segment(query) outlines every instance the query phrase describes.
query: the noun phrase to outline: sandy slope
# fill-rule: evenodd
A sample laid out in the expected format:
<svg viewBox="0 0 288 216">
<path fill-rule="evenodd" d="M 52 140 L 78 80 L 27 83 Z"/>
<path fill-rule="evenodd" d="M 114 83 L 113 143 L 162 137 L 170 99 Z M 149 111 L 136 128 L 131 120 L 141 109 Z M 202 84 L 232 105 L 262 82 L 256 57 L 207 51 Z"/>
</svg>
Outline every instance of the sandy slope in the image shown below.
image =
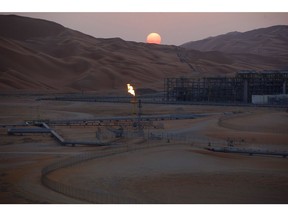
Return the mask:
<svg viewBox="0 0 288 216">
<path fill-rule="evenodd" d="M 0 18 L 0 26 L 2 30 L 0 34 L 0 90 L 14 90 L 18 89 L 43 91 L 48 90 L 74 91 L 117 90 L 121 89 L 128 83 L 132 83 L 138 88 L 148 88 L 163 91 L 163 81 L 165 77 L 185 76 L 194 77 L 222 75 L 232 75 L 243 69 L 253 69 L 257 70 L 270 69 L 282 69 L 286 67 L 288 59 L 281 52 L 286 46 L 273 40 L 269 43 L 275 48 L 275 52 L 268 56 L 254 54 L 227 54 L 213 51 L 207 52 L 202 52 L 194 50 L 187 50 L 176 46 L 148 44 L 125 41 L 119 38 L 103 39 L 95 38 L 64 27 L 52 22 L 16 16 L 2 16 Z M 248 41 L 248 47 L 254 47 L 255 41 Z M 279 50 L 279 54 L 276 58 L 274 53 Z"/>
<path fill-rule="evenodd" d="M 277 26 L 272 26 L 270 27 L 257 29 L 245 32 L 232 32 L 217 36 L 207 38 L 202 40 L 189 42 L 180 46 L 190 49 L 194 49 L 202 51 L 219 51 L 227 53 L 246 53 L 262 55 L 267 56 L 287 56 L 287 50 L 285 47 L 288 47 L 287 40 L 288 25 L 279 25 Z"/>
</svg>

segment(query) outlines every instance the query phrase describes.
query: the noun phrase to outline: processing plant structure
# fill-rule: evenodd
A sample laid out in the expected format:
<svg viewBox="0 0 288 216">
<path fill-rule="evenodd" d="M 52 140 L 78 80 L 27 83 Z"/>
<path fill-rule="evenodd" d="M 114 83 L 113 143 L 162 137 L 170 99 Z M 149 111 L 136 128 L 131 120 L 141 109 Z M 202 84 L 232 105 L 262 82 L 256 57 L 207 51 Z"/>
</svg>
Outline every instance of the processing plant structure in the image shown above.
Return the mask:
<svg viewBox="0 0 288 216">
<path fill-rule="evenodd" d="M 288 70 L 266 70 L 262 71 L 246 70 L 242 70 L 233 77 L 209 77 L 197 79 L 185 77 L 175 78 L 165 78 L 164 83 L 164 88 L 165 100 L 168 102 L 180 102 L 185 101 L 202 102 L 238 103 L 236 104 L 245 103 L 252 103 L 252 96 L 271 95 L 287 95 L 288 75 Z M 288 104 L 288 98 L 284 97 L 282 101 L 273 101 L 276 103 Z"/>
</svg>

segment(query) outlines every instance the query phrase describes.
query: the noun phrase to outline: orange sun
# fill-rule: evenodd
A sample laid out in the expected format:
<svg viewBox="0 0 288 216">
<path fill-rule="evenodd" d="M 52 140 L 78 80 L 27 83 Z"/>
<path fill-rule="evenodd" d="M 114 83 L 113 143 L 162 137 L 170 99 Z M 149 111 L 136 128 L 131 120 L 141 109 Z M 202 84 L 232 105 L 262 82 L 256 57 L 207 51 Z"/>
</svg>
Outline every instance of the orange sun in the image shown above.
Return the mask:
<svg viewBox="0 0 288 216">
<path fill-rule="evenodd" d="M 148 43 L 160 44 L 161 42 L 161 36 L 157 33 L 150 33 L 147 37 L 146 42 L 147 40 L 147 44 Z"/>
</svg>

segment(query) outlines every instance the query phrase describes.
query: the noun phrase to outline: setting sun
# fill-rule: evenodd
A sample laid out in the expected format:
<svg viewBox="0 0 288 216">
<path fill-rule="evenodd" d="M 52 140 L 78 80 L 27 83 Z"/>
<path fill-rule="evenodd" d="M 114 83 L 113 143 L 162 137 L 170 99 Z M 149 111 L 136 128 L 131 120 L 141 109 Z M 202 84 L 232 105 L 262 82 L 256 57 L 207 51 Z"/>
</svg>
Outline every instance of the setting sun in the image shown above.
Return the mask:
<svg viewBox="0 0 288 216">
<path fill-rule="evenodd" d="M 149 43 L 160 44 L 161 42 L 161 36 L 157 33 L 150 33 L 147 37 L 146 42 Z"/>
</svg>

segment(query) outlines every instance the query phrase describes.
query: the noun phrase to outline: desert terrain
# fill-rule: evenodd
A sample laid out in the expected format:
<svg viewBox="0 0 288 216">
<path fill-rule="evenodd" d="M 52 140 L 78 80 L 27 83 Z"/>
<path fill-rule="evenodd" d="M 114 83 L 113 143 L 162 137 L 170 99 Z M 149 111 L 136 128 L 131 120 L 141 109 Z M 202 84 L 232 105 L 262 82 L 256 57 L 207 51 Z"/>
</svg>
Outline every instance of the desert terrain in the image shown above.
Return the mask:
<svg viewBox="0 0 288 216">
<path fill-rule="evenodd" d="M 285 156 L 288 150 L 288 118 L 287 107 L 227 106 L 219 105 L 143 104 L 142 115 L 201 114 L 194 118 L 155 121 L 142 131 L 137 131 L 135 126 L 124 127 L 124 136 L 117 137 L 115 131 L 120 128 L 96 125 L 50 125 L 49 133 L 38 134 L 8 134 L 8 128 L 30 127 L 39 129 L 39 125 L 29 126 L 29 122 L 48 121 L 69 120 L 88 120 L 104 117 L 133 117 L 135 123 L 137 119 L 131 112 L 132 106 L 128 103 L 64 101 L 60 100 L 37 100 L 41 97 L 52 98 L 63 95 L 83 97 L 98 96 L 127 96 L 126 84 L 131 83 L 135 88 L 137 96 L 152 94 L 163 97 L 164 78 L 173 77 L 189 77 L 197 79 L 205 77 L 230 77 L 242 70 L 287 70 L 287 26 L 274 26 L 242 33 L 234 32 L 184 44 L 182 46 L 150 44 L 127 41 L 120 38 L 96 38 L 68 28 L 50 21 L 12 15 L 0 15 L 0 187 L 0 203 L 200 203 L 288 203 L 288 160 Z M 215 152 L 216 148 L 224 149 L 231 148 L 280 153 L 280 155 L 265 155 L 241 153 Z M 52 129 L 66 141 L 74 141 L 83 145 L 62 145 L 50 135 Z M 70 166 L 64 165 L 68 160 Z"/>
<path fill-rule="evenodd" d="M 159 91 L 163 91 L 163 79 L 169 77 L 189 77 L 196 78 L 211 76 L 233 76 L 241 70 L 287 70 L 287 44 L 288 26 L 275 26 L 236 34 L 230 33 L 182 45 L 182 46 L 150 44 L 124 40 L 120 38 L 96 38 L 68 28 L 50 21 L 12 15 L 0 15 L 0 59 L 0 91 L 28 91 L 71 92 L 112 90 L 116 92 L 128 83 L 132 83 L 139 89 L 147 89 Z"/>
<path fill-rule="evenodd" d="M 89 201 L 77 199 L 54 191 L 45 186 L 41 182 L 41 170 L 50 164 L 77 155 L 92 153 L 101 153 L 122 147 L 144 146 L 146 148 L 135 151 L 129 151 L 109 156 L 86 161 L 76 165 L 56 170 L 48 175 L 52 180 L 77 188 L 88 191 L 98 191 L 124 198 L 128 197 L 141 203 L 287 203 L 288 160 L 280 156 L 255 155 L 214 152 L 206 150 L 210 140 L 213 146 L 213 140 L 221 141 L 214 145 L 227 146 L 227 139 L 233 139 L 235 147 L 240 147 L 281 151 L 288 151 L 287 141 L 288 137 L 288 114 L 284 108 L 216 106 L 185 105 L 143 104 L 143 115 L 175 113 L 208 113 L 212 115 L 194 119 L 161 121 L 163 128 L 150 130 L 156 133 L 170 132 L 181 137 L 186 137 L 185 142 L 176 139 L 168 145 L 162 146 L 156 146 L 159 140 L 152 140 L 148 142 L 140 138 L 134 139 L 120 138 L 113 146 L 79 146 L 73 147 L 60 145 L 49 135 L 29 135 L 17 136 L 7 135 L 7 128 L 1 128 L 0 147 L 1 173 L 0 180 L 1 186 L 0 203 L 89 203 Z M 18 124 L 30 119 L 86 119 L 104 116 L 124 116 L 131 115 L 131 104 L 119 103 L 103 103 L 56 101 L 36 101 L 35 96 L 21 95 L 2 96 L 0 102 L 0 124 Z M 95 140 L 96 126 L 85 127 L 81 126 L 56 126 L 54 129 L 66 139 Z"/>
</svg>

